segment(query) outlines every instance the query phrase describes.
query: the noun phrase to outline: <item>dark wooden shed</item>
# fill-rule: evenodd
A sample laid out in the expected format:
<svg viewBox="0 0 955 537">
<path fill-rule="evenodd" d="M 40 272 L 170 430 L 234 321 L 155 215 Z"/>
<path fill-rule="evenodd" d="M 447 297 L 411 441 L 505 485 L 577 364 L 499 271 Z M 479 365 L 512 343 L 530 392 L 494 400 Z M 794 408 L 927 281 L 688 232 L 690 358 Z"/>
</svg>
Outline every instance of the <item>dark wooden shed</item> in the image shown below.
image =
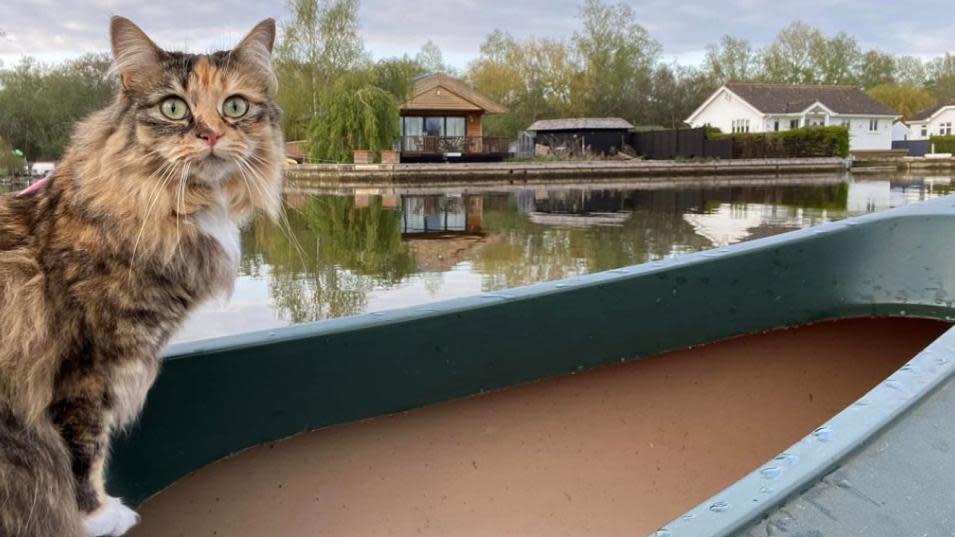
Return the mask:
<svg viewBox="0 0 955 537">
<path fill-rule="evenodd" d="M 568 118 L 564 119 L 538 120 L 527 129 L 534 138 L 536 144 L 550 147 L 551 151 L 558 154 L 579 154 L 587 152 L 599 154 L 613 154 L 629 143 L 630 132 L 634 125 L 621 118 Z"/>
</svg>

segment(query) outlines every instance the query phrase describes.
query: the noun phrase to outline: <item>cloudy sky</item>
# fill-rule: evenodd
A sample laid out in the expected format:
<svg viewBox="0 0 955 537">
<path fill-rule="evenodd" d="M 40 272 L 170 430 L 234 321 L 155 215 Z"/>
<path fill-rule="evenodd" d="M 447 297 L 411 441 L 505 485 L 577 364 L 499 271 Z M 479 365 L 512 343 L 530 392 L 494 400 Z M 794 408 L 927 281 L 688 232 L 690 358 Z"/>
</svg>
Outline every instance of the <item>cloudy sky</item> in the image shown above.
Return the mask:
<svg viewBox="0 0 955 537">
<path fill-rule="evenodd" d="M 923 0 L 916 9 L 904 1 L 862 0 L 821 1 L 753 0 L 649 0 L 623 0 L 634 8 L 639 21 L 664 47 L 665 59 L 695 64 L 701 60 L 704 47 L 726 33 L 746 38 L 758 46 L 769 43 L 781 27 L 799 18 L 830 34 L 843 30 L 855 36 L 864 48 L 878 48 L 887 52 L 911 54 L 927 58 L 955 51 L 955 22 L 951 15 L 951 0 Z M 0 59 L 7 67 L 26 54 L 50 62 L 108 48 L 107 25 L 111 14 L 125 15 L 140 24 L 162 47 L 200 51 L 228 48 L 257 21 L 268 16 L 283 21 L 286 17 L 285 0 L 250 1 L 228 0 L 156 0 L 147 2 L 123 0 L 4 0 L 3 16 L 0 21 Z M 518 36 L 569 37 L 579 26 L 577 0 L 361 0 L 360 27 L 368 50 L 377 58 L 415 52 L 430 38 L 443 50 L 446 61 L 461 68 L 474 58 L 484 36 L 497 27 Z"/>
</svg>

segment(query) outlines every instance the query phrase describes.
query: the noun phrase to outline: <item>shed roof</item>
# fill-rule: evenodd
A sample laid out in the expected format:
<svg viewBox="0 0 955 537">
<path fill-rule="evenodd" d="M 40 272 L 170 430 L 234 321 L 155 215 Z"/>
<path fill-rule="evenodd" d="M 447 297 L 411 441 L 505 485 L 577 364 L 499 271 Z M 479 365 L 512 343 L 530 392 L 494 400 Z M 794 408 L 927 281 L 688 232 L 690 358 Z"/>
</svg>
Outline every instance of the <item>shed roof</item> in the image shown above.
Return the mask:
<svg viewBox="0 0 955 537">
<path fill-rule="evenodd" d="M 918 113 L 914 115 L 911 119 L 911 121 L 923 121 L 928 119 L 934 115 L 943 108 L 951 106 L 955 106 L 955 100 L 953 100 L 948 102 L 944 102 L 936 106 L 929 108 Z"/>
<path fill-rule="evenodd" d="M 898 113 L 875 100 L 855 86 L 839 85 L 795 85 L 731 82 L 724 86 L 763 113 L 796 113 L 801 112 L 814 103 L 819 102 L 836 114 L 863 114 L 897 116 Z"/>
<path fill-rule="evenodd" d="M 574 118 L 543 120 L 536 121 L 526 130 L 539 132 L 544 131 L 573 130 L 628 130 L 633 128 L 632 124 L 621 118 L 610 117 L 612 118 Z"/>
<path fill-rule="evenodd" d="M 441 110 L 482 111 L 488 113 L 506 113 L 507 109 L 473 89 L 462 81 L 441 73 L 434 73 L 416 77 L 412 97 L 401 106 L 401 110 L 415 110 L 420 111 Z"/>
</svg>

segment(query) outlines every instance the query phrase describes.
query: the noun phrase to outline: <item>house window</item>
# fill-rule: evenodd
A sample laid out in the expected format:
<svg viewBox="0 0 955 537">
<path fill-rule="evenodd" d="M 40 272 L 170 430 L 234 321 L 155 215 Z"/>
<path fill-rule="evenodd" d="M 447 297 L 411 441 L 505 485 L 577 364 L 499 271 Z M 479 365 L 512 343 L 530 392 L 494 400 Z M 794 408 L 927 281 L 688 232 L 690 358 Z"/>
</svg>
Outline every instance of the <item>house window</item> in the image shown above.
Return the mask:
<svg viewBox="0 0 955 537">
<path fill-rule="evenodd" d="M 798 129 L 799 127 L 799 120 L 797 119 L 792 119 L 794 120 L 790 120 L 790 129 Z"/>
<path fill-rule="evenodd" d="M 774 131 L 779 131 L 780 129 L 780 122 L 778 119 L 774 121 Z"/>
<path fill-rule="evenodd" d="M 449 137 L 461 137 L 465 136 L 465 117 L 449 117 L 446 118 L 445 135 Z"/>
<path fill-rule="evenodd" d="M 951 135 L 952 133 L 952 123 L 950 122 L 946 122 L 948 123 L 944 123 L 940 124 L 940 128 L 939 133 L 941 135 Z"/>
<path fill-rule="evenodd" d="M 870 119 L 869 124 L 869 131 L 873 132 L 878 131 L 879 127 L 879 120 L 877 119 Z"/>
<path fill-rule="evenodd" d="M 750 121 L 747 119 L 732 120 L 732 133 L 746 133 L 750 132 Z"/>
<path fill-rule="evenodd" d="M 851 129 L 851 121 L 847 120 L 842 120 L 841 123 L 841 125 L 847 129 Z"/>
<path fill-rule="evenodd" d="M 928 133 L 927 126 L 923 125 L 920 130 L 921 138 L 926 138 L 928 137 Z"/>
</svg>

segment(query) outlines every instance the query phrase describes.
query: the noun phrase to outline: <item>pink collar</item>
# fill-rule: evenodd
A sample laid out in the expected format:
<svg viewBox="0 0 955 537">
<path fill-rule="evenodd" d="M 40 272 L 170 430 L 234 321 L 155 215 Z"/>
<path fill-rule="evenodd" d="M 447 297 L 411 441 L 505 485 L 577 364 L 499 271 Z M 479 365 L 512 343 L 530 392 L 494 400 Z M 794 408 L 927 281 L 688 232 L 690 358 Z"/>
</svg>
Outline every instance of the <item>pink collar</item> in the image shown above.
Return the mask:
<svg viewBox="0 0 955 537">
<path fill-rule="evenodd" d="M 38 181 L 18 193 L 17 197 L 25 196 L 33 193 L 39 190 L 45 186 L 50 180 L 50 176 L 48 175 Z"/>
</svg>

